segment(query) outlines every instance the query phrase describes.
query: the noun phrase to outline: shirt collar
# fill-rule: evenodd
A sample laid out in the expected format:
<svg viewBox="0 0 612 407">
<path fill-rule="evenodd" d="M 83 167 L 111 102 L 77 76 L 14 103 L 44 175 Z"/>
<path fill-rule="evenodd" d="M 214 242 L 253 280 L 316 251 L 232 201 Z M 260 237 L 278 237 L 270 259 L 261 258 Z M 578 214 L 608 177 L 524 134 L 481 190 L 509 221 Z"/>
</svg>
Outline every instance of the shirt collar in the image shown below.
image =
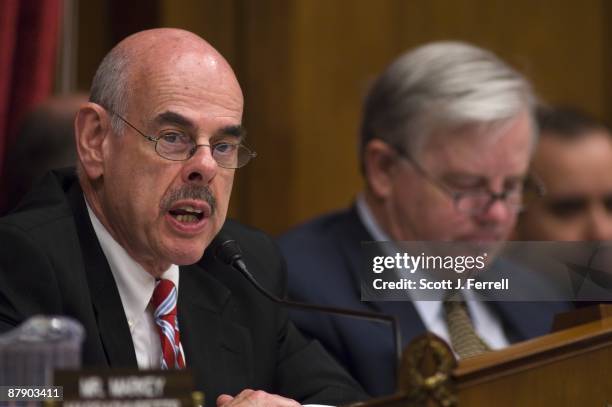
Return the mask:
<svg viewBox="0 0 612 407">
<path fill-rule="evenodd" d="M 131 257 L 121 245 L 112 237 L 87 204 L 88 213 L 98 240 L 107 260 L 117 286 L 121 300 L 130 328 L 137 324 L 144 315 L 156 285 L 156 279 Z M 170 280 L 175 284 L 178 293 L 179 283 L 179 267 L 173 264 L 162 274 L 161 278 Z"/>
<path fill-rule="evenodd" d="M 375 241 L 393 241 L 383 230 L 378 223 L 368 205 L 363 193 L 360 193 L 357 198 L 356 205 L 358 216 L 365 227 Z M 440 290 L 440 298 L 436 300 L 430 300 L 426 301 L 422 300 L 414 300 L 412 301 L 415 307 L 416 307 L 426 326 L 430 326 L 428 323 L 440 318 L 442 311 L 442 299 L 444 292 Z M 386 253 L 389 255 L 394 255 L 394 253 Z M 415 273 L 419 273 L 418 269 Z"/>
<path fill-rule="evenodd" d="M 357 196 L 356 205 L 358 216 L 365 227 L 375 241 L 393 241 L 383 230 L 378 223 L 368 205 L 363 192 Z M 414 304 L 427 327 L 429 323 L 441 317 L 442 311 L 444 291 L 439 291 L 439 299 L 431 300 L 412 300 Z M 465 301 L 473 301 L 479 299 L 472 290 L 462 290 Z M 394 253 L 388 253 L 388 255 L 394 255 Z M 419 273 L 418 269 L 415 273 Z"/>
<path fill-rule="evenodd" d="M 382 229 L 379 225 L 368 205 L 365 198 L 364 194 L 360 193 L 357 198 L 356 203 L 357 212 L 360 219 L 363 224 L 375 241 L 392 241 L 389 237 Z"/>
</svg>

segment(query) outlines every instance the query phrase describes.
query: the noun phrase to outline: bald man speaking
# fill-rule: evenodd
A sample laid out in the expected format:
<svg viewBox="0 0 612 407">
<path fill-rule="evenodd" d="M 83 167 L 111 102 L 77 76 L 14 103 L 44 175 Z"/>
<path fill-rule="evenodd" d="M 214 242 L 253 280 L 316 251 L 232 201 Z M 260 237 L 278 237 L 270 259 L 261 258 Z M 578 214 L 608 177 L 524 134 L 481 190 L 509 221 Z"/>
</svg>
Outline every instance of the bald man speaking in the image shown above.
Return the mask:
<svg viewBox="0 0 612 407">
<path fill-rule="evenodd" d="M 52 172 L 22 203 L 19 210 L 0 220 L 0 332 L 7 331 L 34 314 L 59 314 L 75 317 L 87 330 L 82 354 L 84 366 L 178 369 L 189 367 L 193 372 L 196 386 L 220 406 L 292 406 L 299 402 L 334 404 L 365 398 L 357 384 L 336 365 L 317 343 L 306 341 L 288 320 L 284 311 L 252 289 L 242 276 L 215 258 L 209 247 L 221 229 L 240 243 L 251 272 L 279 296 L 284 295 L 286 275 L 276 248 L 265 234 L 225 219 L 235 171 L 255 156 L 243 143 L 243 95 L 232 69 L 221 55 L 199 36 L 178 29 L 157 29 L 137 33 L 123 40 L 104 58 L 93 79 L 90 101 L 81 107 L 74 122 L 78 161 L 76 167 Z"/>
</svg>

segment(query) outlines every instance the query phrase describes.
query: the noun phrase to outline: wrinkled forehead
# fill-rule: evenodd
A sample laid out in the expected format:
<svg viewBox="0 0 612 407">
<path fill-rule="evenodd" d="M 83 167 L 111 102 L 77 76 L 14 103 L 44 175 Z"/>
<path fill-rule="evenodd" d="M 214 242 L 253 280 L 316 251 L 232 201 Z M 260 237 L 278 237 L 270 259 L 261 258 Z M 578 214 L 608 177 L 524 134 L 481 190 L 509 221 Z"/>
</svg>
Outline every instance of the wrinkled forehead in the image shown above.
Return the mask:
<svg viewBox="0 0 612 407">
<path fill-rule="evenodd" d="M 162 46 L 153 45 L 147 49 L 138 51 L 129 76 L 130 89 L 128 93 L 130 100 L 127 104 L 136 108 L 143 114 L 154 114 L 155 110 L 164 110 L 176 103 L 186 105 L 194 109 L 206 109 L 213 108 L 242 113 L 243 97 L 240 87 L 232 69 L 222 56 L 210 47 L 200 45 L 190 46 L 180 43 L 173 47 L 166 44 Z"/>
<path fill-rule="evenodd" d="M 473 124 L 452 128 L 441 129 L 433 132 L 423 145 L 421 152 L 422 159 L 430 164 L 434 168 L 463 168 L 467 171 L 477 171 L 489 169 L 520 171 L 527 168 L 533 147 L 534 137 L 534 130 L 530 115 L 525 112 L 507 121 L 485 124 Z"/>
</svg>

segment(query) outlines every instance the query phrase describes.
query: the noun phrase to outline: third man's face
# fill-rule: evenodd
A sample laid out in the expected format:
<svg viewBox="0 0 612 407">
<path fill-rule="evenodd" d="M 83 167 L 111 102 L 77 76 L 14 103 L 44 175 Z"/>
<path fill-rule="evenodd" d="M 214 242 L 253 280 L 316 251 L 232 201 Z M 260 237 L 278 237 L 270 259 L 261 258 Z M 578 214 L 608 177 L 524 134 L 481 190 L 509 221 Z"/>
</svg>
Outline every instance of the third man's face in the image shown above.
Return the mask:
<svg viewBox="0 0 612 407">
<path fill-rule="evenodd" d="M 538 175 L 546 188 L 546 195 L 541 198 L 527 199 L 525 213 L 521 215 L 517 230 L 517 237 L 524 240 L 578 241 L 583 240 L 612 240 L 612 136 L 604 131 L 596 131 L 572 140 L 560 139 L 554 135 L 549 136 L 543 135 L 533 160 L 532 167 L 533 172 Z"/>
</svg>

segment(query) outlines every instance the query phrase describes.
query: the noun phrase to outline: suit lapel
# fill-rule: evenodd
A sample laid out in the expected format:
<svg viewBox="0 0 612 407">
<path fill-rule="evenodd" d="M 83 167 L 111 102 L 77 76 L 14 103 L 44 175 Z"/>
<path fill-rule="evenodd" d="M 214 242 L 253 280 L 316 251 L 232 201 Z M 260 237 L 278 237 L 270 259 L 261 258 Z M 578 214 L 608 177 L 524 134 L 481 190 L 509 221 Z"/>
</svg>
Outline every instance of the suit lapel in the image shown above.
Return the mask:
<svg viewBox="0 0 612 407">
<path fill-rule="evenodd" d="M 374 240 L 361 221 L 357 213 L 356 207 L 353 206 L 348 215 L 347 220 L 342 226 L 343 230 L 340 234 L 348 237 L 339 240 L 341 250 L 344 254 L 345 261 L 349 262 L 349 269 L 352 273 L 351 277 L 356 298 L 361 298 L 361 279 L 359 271 L 363 266 L 361 242 L 375 241 Z M 416 309 L 411 301 L 362 301 L 363 304 L 372 310 L 383 314 L 392 315 L 397 318 L 402 338 L 402 345 L 405 346 L 411 339 L 425 331 L 425 327 Z"/>
<path fill-rule="evenodd" d="M 211 275 L 217 273 L 236 273 L 223 265 L 205 256 L 203 264 L 206 271 L 197 266 L 181 267 L 179 287 L 178 313 L 181 342 L 185 350 L 187 367 L 193 370 L 196 387 L 236 394 L 253 382 L 252 342 L 248 330 L 232 321 L 231 292 Z M 102 342 L 108 365 L 112 367 L 137 367 L 137 361 L 129 328 L 118 290 L 110 269 L 91 224 L 80 186 L 75 182 L 67 194 L 74 216 L 83 258 L 84 265 L 98 328 L 98 334 Z"/>
<path fill-rule="evenodd" d="M 538 302 L 536 301 L 501 301 L 497 302 L 489 302 L 490 306 L 496 309 L 503 323 L 504 331 L 510 343 L 513 343 L 548 334 L 551 330 L 554 316 L 558 313 L 570 310 L 570 304 L 565 302 L 545 301 Z"/>
<path fill-rule="evenodd" d="M 345 260 L 348 264 L 348 270 L 350 270 L 352 286 L 357 298 L 361 298 L 361 280 L 359 272 L 363 266 L 362 263 L 362 250 L 361 243 L 374 240 L 360 220 L 355 206 L 353 206 L 347 215 L 345 222 L 338 225 L 339 229 L 334 235 L 347 237 L 338 239 L 339 248 L 343 255 Z M 371 302 L 362 302 L 370 307 L 375 308 Z"/>
<path fill-rule="evenodd" d="M 232 321 L 232 306 L 231 293 L 226 286 L 212 276 L 217 273 L 236 273 L 223 265 L 206 255 L 200 263 L 205 270 L 196 265 L 181 267 L 179 285 L 178 314 L 181 342 L 185 351 L 187 367 L 193 371 L 196 388 L 231 394 L 235 394 L 252 384 L 252 341 L 248 329 Z"/>
<path fill-rule="evenodd" d="M 69 192 L 69 201 L 73 211 L 82 253 L 84 265 L 100 336 L 109 365 L 113 367 L 136 367 L 137 363 L 133 344 L 129 328 L 118 290 L 107 261 L 97 239 L 89 218 L 81 188 L 76 182 Z"/>
<path fill-rule="evenodd" d="M 559 312 L 569 309 L 569 304 L 560 302 L 525 302 L 491 301 L 483 304 L 493 308 L 503 325 L 504 331 L 508 339 L 512 343 L 528 339 L 548 333 L 551 326 L 552 316 Z M 361 263 L 362 250 L 360 245 L 360 241 L 373 241 L 372 237 L 364 226 L 359 217 L 355 206 L 353 206 L 337 235 L 347 237 L 341 239 L 339 244 L 346 261 L 351 265 L 347 268 L 353 273 L 352 278 L 353 287 L 356 297 L 360 298 L 361 294 L 359 269 L 364 266 Z M 401 327 L 403 346 L 407 345 L 409 341 L 426 330 L 425 326 L 411 301 L 379 301 L 377 302 L 362 302 L 373 310 L 386 314 L 396 316 Z M 512 269 L 512 275 L 515 280 L 518 273 L 525 274 L 522 270 Z M 533 277 L 523 276 L 524 280 L 533 284 Z"/>
</svg>

